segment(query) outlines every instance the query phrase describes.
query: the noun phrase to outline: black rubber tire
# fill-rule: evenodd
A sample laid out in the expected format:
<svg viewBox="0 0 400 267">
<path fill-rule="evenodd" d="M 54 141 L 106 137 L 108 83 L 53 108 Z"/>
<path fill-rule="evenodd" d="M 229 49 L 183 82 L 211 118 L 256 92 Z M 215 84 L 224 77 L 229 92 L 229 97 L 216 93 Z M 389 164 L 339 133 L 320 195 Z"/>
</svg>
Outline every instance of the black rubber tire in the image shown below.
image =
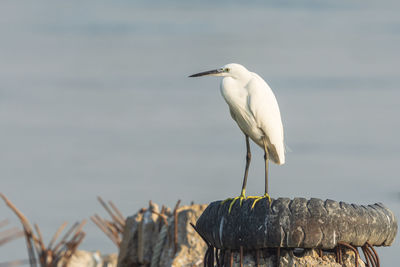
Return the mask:
<svg viewBox="0 0 400 267">
<path fill-rule="evenodd" d="M 230 213 L 228 212 L 230 200 L 223 204 L 219 201 L 214 202 L 209 205 L 198 220 L 196 226 L 200 234 L 213 246 L 219 249 L 239 249 L 241 245 L 245 249 L 255 249 L 276 247 L 295 248 L 310 248 L 333 249 L 339 241 L 348 243 L 354 246 L 362 246 L 367 242 L 374 246 L 390 246 L 395 238 L 398 226 L 394 214 L 381 203 L 366 206 L 351 204 L 329 200 L 297 198 L 292 199 L 284 198 L 272 200 L 271 206 L 266 198 L 257 202 L 253 210 L 251 209 L 254 199 L 244 200 L 241 207 L 239 201 L 234 204 Z"/>
</svg>

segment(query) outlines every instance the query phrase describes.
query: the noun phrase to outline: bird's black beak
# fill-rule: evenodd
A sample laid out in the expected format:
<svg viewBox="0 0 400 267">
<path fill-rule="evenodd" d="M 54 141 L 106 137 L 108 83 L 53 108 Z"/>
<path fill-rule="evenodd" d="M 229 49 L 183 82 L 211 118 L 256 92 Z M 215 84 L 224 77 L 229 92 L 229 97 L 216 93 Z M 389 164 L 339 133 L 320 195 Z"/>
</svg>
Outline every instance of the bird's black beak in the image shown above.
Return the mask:
<svg viewBox="0 0 400 267">
<path fill-rule="evenodd" d="M 209 75 L 218 74 L 222 72 L 221 69 L 217 69 L 213 70 L 202 72 L 188 76 L 191 77 L 197 77 Z"/>
</svg>

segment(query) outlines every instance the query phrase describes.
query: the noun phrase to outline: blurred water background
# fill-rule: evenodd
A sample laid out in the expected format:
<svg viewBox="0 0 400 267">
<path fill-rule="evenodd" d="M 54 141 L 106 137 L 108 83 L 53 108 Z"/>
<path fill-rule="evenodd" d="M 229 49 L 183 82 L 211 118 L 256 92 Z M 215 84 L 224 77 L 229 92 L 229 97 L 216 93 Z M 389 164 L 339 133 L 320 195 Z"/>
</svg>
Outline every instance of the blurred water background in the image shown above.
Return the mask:
<svg viewBox="0 0 400 267">
<path fill-rule="evenodd" d="M 38 222 L 47 241 L 63 221 L 73 222 L 87 218 L 95 212 L 105 215 L 96 199 L 97 195 L 115 202 L 125 215 L 131 215 L 152 200 L 157 203 L 173 206 L 176 201 L 205 203 L 239 194 L 245 162 L 245 139 L 231 118 L 226 104 L 219 94 L 219 78 L 189 79 L 190 74 L 218 67 L 231 62 L 241 63 L 265 78 L 275 92 L 280 106 L 285 128 L 286 142 L 291 149 L 284 166 L 272 166 L 270 173 L 271 196 L 328 198 L 359 204 L 382 202 L 400 216 L 400 141 L 400 90 L 400 21 L 398 1 L 285 1 L 100 1 L 9 1 L 0 3 L 0 188 L 32 222 Z M 253 155 L 248 184 L 248 194 L 263 194 L 263 162 L 261 149 L 253 145 Z M 80 249 L 116 252 L 116 248 L 94 224 L 89 223 L 84 229 L 88 234 Z M 20 239 L 0 248 L 0 262 L 27 257 L 24 241 Z M 378 249 L 384 266 L 397 266 L 400 246 L 397 240 L 391 248 Z M 10 218 L 13 225 L 20 225 L 10 210 L 0 203 L 0 218 Z"/>
</svg>

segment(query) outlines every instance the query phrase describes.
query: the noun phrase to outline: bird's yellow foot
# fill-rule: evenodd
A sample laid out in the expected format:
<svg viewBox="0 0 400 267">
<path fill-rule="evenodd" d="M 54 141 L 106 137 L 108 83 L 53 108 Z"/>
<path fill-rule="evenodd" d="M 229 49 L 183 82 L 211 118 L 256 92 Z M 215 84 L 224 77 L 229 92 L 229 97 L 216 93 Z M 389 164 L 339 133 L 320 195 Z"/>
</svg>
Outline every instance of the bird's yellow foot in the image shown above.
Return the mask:
<svg viewBox="0 0 400 267">
<path fill-rule="evenodd" d="M 231 201 L 231 204 L 230 202 L 228 213 L 230 213 L 233 206 L 235 202 L 239 199 L 240 201 L 240 207 L 242 204 L 243 200 L 247 199 L 246 198 L 245 194 L 245 190 L 242 190 L 241 195 L 237 197 L 233 198 L 228 198 L 221 202 L 221 206 L 222 205 L 228 201 Z"/>
<path fill-rule="evenodd" d="M 237 199 L 238 200 L 239 198 L 240 202 L 240 207 L 242 204 L 243 199 L 247 199 L 246 198 L 244 195 L 240 195 L 240 196 L 233 198 L 232 202 L 230 204 L 229 208 L 228 213 L 230 213 L 233 206 Z"/>
<path fill-rule="evenodd" d="M 220 205 L 222 205 L 226 203 L 228 201 L 230 201 L 234 198 L 228 198 L 226 199 L 222 201 L 221 201 Z"/>
<path fill-rule="evenodd" d="M 265 193 L 267 194 L 265 194 L 262 196 L 249 197 L 249 198 L 253 198 L 255 199 L 251 207 L 251 209 L 253 209 L 258 201 L 260 201 L 260 200 L 265 198 L 268 199 L 269 205 L 270 207 L 271 203 L 271 199 L 269 195 L 270 194 Z"/>
</svg>

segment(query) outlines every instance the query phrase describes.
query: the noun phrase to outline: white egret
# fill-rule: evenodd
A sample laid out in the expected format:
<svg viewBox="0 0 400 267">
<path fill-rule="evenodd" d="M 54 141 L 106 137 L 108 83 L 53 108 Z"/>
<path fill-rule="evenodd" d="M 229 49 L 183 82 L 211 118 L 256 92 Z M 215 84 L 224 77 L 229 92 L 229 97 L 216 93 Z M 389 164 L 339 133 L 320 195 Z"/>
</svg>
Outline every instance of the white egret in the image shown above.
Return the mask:
<svg viewBox="0 0 400 267">
<path fill-rule="evenodd" d="M 247 152 L 246 157 L 246 164 L 242 188 L 240 196 L 233 199 L 230 209 L 234 203 L 239 198 L 241 203 L 246 197 L 245 193 L 248 173 L 251 157 L 249 137 L 264 150 L 265 168 L 265 193 L 263 197 L 248 197 L 251 198 L 256 198 L 252 206 L 261 198 L 266 198 L 270 199 L 268 192 L 268 160 L 272 160 L 276 164 L 281 165 L 285 163 L 284 135 L 280 112 L 278 104 L 274 94 L 266 82 L 258 74 L 248 71 L 243 65 L 232 63 L 217 69 L 194 74 L 188 77 L 213 76 L 223 76 L 220 87 L 221 93 L 228 105 L 232 118 L 234 119 L 245 136 Z"/>
</svg>

